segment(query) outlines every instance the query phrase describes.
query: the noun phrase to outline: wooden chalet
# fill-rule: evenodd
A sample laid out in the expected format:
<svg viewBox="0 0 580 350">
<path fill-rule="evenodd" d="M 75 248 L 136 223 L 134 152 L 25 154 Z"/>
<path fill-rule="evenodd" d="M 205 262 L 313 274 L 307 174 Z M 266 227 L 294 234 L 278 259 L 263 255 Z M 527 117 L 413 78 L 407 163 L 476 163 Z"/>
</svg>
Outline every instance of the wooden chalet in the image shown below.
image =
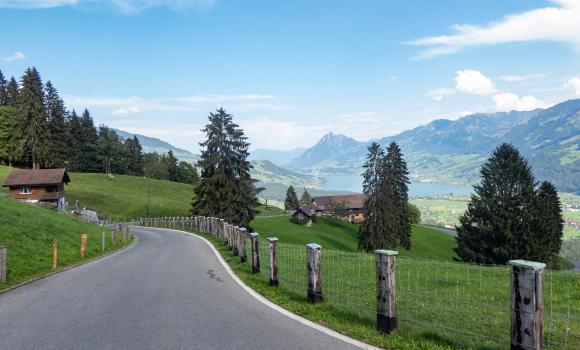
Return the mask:
<svg viewBox="0 0 580 350">
<path fill-rule="evenodd" d="M 352 195 L 345 195 L 323 196 L 318 196 L 313 198 L 314 206 L 316 215 L 323 216 L 328 214 L 327 206 L 330 201 L 339 202 L 345 202 L 348 213 L 348 217 L 347 218 L 350 222 L 357 223 L 364 221 L 363 210 L 364 203 L 366 196 L 362 194 L 354 194 Z"/>
<path fill-rule="evenodd" d="M 64 195 L 64 186 L 70 182 L 70 177 L 64 168 L 58 169 L 47 169 L 17 170 L 13 171 L 4 179 L 3 187 L 9 187 L 9 197 L 15 200 L 31 203 L 45 203 L 59 208 L 63 208 L 65 204 Z"/>
<path fill-rule="evenodd" d="M 308 205 L 302 204 L 294 213 L 292 216 L 298 222 L 304 223 L 306 226 L 310 226 L 312 223 L 312 219 L 314 215 L 313 211 Z"/>
</svg>

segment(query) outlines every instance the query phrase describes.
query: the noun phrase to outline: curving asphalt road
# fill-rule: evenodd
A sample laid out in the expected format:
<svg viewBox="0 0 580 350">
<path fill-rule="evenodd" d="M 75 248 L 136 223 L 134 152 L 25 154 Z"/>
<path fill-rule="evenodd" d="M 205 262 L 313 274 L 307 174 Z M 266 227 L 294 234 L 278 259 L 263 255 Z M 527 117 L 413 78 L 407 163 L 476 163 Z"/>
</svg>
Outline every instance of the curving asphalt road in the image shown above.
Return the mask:
<svg viewBox="0 0 580 350">
<path fill-rule="evenodd" d="M 126 250 L 0 295 L 0 349 L 267 349 L 355 349 L 356 347 L 315 330 L 277 312 L 262 304 L 245 291 L 229 276 L 205 242 L 191 235 L 162 229 L 136 229 L 132 231 L 138 238 L 137 242 Z"/>
</svg>

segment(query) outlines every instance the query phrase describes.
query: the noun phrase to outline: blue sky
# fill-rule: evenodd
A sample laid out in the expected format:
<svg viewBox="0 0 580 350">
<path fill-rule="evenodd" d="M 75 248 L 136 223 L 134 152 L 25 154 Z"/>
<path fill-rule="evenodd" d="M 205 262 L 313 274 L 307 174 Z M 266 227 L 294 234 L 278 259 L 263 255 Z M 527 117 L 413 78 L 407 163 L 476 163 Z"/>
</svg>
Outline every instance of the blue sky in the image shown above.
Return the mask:
<svg viewBox="0 0 580 350">
<path fill-rule="evenodd" d="M 534 109 L 580 96 L 580 0 L 518 0 L 358 1 L 146 0 L 0 0 L 3 33 L 0 42 L 0 69 L 6 75 L 19 77 L 27 66 L 37 66 L 44 80 L 52 80 L 69 108 L 89 109 L 98 123 L 161 138 L 181 147 L 196 151 L 208 113 L 221 105 L 227 108 L 246 132 L 255 148 L 288 149 L 312 145 L 327 132 L 343 133 L 359 140 L 366 140 L 395 134 L 438 118 L 455 119 L 468 113 Z"/>
</svg>

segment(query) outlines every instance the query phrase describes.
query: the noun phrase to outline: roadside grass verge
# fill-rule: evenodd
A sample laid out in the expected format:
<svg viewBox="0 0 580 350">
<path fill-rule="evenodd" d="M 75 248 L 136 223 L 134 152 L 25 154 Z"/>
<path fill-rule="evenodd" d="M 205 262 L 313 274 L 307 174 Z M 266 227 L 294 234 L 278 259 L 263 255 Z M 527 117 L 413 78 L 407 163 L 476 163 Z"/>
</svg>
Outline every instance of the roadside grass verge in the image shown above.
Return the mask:
<svg viewBox="0 0 580 350">
<path fill-rule="evenodd" d="M 306 298 L 306 256 L 304 245 L 282 243 L 282 239 L 278 244 L 280 287 L 274 288 L 268 285 L 268 263 L 265 236 L 260 240 L 261 273 L 252 275 L 250 263 L 242 264 L 222 242 L 207 234 L 200 234 L 213 244 L 238 276 L 247 284 L 270 300 L 297 314 L 367 343 L 391 349 L 470 349 L 485 350 L 509 348 L 510 313 L 509 271 L 507 267 L 487 267 L 404 257 L 399 257 L 397 265 L 397 303 L 399 327 L 393 334 L 386 336 L 375 330 L 375 275 L 374 256 L 370 254 L 346 252 L 322 248 L 322 288 L 325 302 L 313 305 Z M 577 274 L 546 270 L 545 280 L 545 344 L 548 349 L 571 349 L 580 342 L 580 306 L 577 302 L 580 298 L 579 279 Z"/>
<path fill-rule="evenodd" d="M 6 246 L 8 250 L 7 275 L 7 284 L 0 284 L 0 290 L 26 281 L 53 271 L 52 267 L 53 251 L 52 245 L 54 240 L 58 240 L 58 257 L 59 269 L 73 265 L 83 261 L 80 256 L 81 234 L 86 233 L 88 236 L 86 248 L 86 256 L 84 260 L 88 260 L 112 251 L 110 229 L 106 227 L 99 227 L 61 213 L 27 204 L 13 201 L 5 197 L 0 197 L 0 245 Z M 106 251 L 101 251 L 101 231 L 106 232 Z M 117 248 L 123 247 L 120 235 L 117 235 Z"/>
</svg>

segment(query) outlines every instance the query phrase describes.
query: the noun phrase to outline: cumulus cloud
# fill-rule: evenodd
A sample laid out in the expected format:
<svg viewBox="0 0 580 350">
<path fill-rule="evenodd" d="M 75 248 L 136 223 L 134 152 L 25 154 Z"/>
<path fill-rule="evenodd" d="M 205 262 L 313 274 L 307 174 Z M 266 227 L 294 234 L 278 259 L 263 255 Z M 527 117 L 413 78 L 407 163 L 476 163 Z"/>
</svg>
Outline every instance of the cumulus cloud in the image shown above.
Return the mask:
<svg viewBox="0 0 580 350">
<path fill-rule="evenodd" d="M 126 116 L 130 114 L 134 114 L 139 113 L 142 111 L 138 108 L 140 107 L 132 106 L 130 107 L 126 107 L 120 108 L 112 112 L 111 114 L 117 116 Z"/>
<path fill-rule="evenodd" d="M 570 79 L 563 85 L 567 88 L 572 90 L 576 96 L 580 96 L 580 79 L 579 77 L 575 77 Z"/>
<path fill-rule="evenodd" d="M 124 14 L 138 14 L 149 9 L 159 7 L 166 7 L 173 11 L 179 11 L 188 10 L 194 8 L 210 8 L 216 0 L 100 0 L 8 0 L 0 0 L 0 8 L 25 9 L 41 9 L 61 7 L 70 7 L 91 9 L 108 8 Z"/>
<path fill-rule="evenodd" d="M 2 57 L 1 60 L 6 62 L 10 62 L 22 60 L 26 59 L 26 56 L 21 52 L 15 52 L 13 55 Z"/>
<path fill-rule="evenodd" d="M 453 34 L 426 37 L 406 42 L 410 45 L 428 47 L 415 57 L 419 59 L 428 59 L 438 56 L 460 52 L 468 48 L 510 43 L 546 41 L 551 42 L 565 43 L 580 49 L 580 0 L 552 0 L 553 6 L 546 7 L 515 14 L 508 15 L 501 19 L 483 26 L 466 24 L 460 24 L 452 26 Z"/>
<path fill-rule="evenodd" d="M 496 88 L 491 80 L 479 71 L 466 69 L 464 70 L 456 72 L 455 83 L 455 89 L 462 92 L 478 95 L 490 95 L 496 92 Z"/>
<path fill-rule="evenodd" d="M 510 111 L 514 110 L 521 111 L 528 111 L 533 110 L 539 108 L 546 108 L 550 106 L 550 105 L 537 98 L 533 96 L 525 96 L 521 97 L 513 93 L 498 93 L 491 98 L 495 105 L 495 109 L 498 111 Z"/>
</svg>

